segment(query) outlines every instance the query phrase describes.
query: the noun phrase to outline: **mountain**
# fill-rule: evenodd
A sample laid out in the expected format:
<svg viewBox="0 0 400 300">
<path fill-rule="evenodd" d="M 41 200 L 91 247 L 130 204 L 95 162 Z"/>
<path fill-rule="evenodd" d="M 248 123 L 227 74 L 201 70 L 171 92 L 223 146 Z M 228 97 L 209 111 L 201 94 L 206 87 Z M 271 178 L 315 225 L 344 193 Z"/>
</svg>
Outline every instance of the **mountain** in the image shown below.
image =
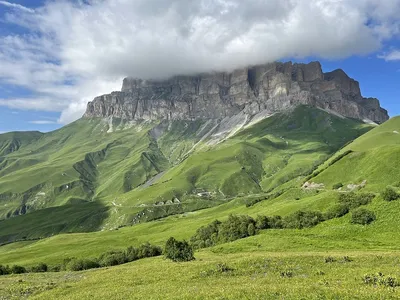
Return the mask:
<svg viewBox="0 0 400 300">
<path fill-rule="evenodd" d="M 318 63 L 304 64 L 276 63 L 233 72 L 174 78 L 159 82 L 125 79 L 122 91 L 99 97 L 89 104 L 84 117 L 58 130 L 49 133 L 17 132 L 0 135 L 0 276 L 0 298 L 71 299 L 100 298 L 192 299 L 195 291 L 197 297 L 207 299 L 224 298 L 353 299 L 356 294 L 360 299 L 399 298 L 398 257 L 400 249 L 400 199 L 385 200 L 384 191 L 400 196 L 400 117 L 389 118 L 376 99 L 365 99 L 360 95 L 358 83 L 339 70 L 323 74 Z M 185 263 L 174 263 L 160 257 L 134 260 L 154 252 L 148 243 L 162 247 L 171 236 L 202 248 L 195 251 L 196 260 Z M 8 276 L 3 273 L 19 273 L 24 270 L 20 265 L 34 273 Z M 98 270 L 74 272 L 100 266 Z"/>
<path fill-rule="evenodd" d="M 317 180 L 327 174 L 327 170 L 321 173 L 318 168 L 341 148 L 374 127 L 364 121 L 384 122 L 388 117 L 387 112 L 379 106 L 378 100 L 361 96 L 358 82 L 350 78 L 341 70 L 323 74 L 320 63 L 296 64 L 290 62 L 268 64 L 224 73 L 203 74 L 196 76 L 180 76 L 162 81 L 151 81 L 124 79 L 122 91 L 98 97 L 90 103 L 83 118 L 56 131 L 45 134 L 34 132 L 0 134 L 0 220 L 13 219 L 8 222 L 15 232 L 4 226 L 6 230 L 0 237 L 2 243 L 25 237 L 35 238 L 63 232 L 89 231 L 107 229 L 149 221 L 170 215 L 217 206 L 236 197 L 253 197 L 297 186 L 306 178 Z M 39 222 L 47 213 L 56 216 L 70 215 L 72 219 L 56 217 L 59 223 Z M 19 218 L 30 224 L 41 223 L 21 231 Z M 349 171 L 348 182 L 353 178 Z"/>
<path fill-rule="evenodd" d="M 164 80 L 145 80 L 128 78 L 124 79 L 121 91 L 98 97 L 88 104 L 85 117 L 114 117 L 129 120 L 179 120 L 222 119 L 232 117 L 241 113 L 247 118 L 259 114 L 270 114 L 303 104 L 321 108 L 348 117 L 382 123 L 389 118 L 386 110 L 382 109 L 377 99 L 362 97 L 358 82 L 351 78 L 341 69 L 323 74 L 320 62 L 312 62 L 308 64 L 286 63 L 275 62 L 267 64 L 236 70 L 230 73 L 217 72 L 192 76 L 178 76 Z"/>
<path fill-rule="evenodd" d="M 304 105 L 259 119 L 250 119 L 248 124 L 213 120 L 194 120 L 129 121 L 115 118 L 84 118 L 56 131 L 44 134 L 39 138 L 2 157 L 0 172 L 0 215 L 3 220 L 3 233 L 0 229 L 0 243 L 25 237 L 34 238 L 65 232 L 76 232 L 109 229 L 156 219 L 171 215 L 220 205 L 237 197 L 249 197 L 299 185 L 301 181 L 344 145 L 372 128 L 372 126 L 356 120 L 340 117 L 317 108 Z M 47 215 L 54 215 L 54 221 L 47 219 Z M 21 224 L 33 224 L 27 227 Z"/>
</svg>

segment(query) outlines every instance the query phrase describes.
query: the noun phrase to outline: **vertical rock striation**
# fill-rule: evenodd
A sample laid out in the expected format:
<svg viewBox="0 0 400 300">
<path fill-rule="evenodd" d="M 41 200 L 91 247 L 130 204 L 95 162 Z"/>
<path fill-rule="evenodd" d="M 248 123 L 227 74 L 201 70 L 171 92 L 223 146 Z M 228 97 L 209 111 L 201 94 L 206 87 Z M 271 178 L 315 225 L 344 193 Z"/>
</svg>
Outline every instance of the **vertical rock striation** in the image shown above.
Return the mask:
<svg viewBox="0 0 400 300">
<path fill-rule="evenodd" d="M 389 118 L 387 111 L 381 108 L 378 99 L 362 97 L 358 82 L 351 78 L 341 69 L 323 74 L 320 62 L 312 62 L 308 64 L 284 63 L 277 62 L 237 70 L 230 73 L 219 72 L 203 74 L 192 76 L 178 76 L 165 80 L 145 80 L 128 78 L 124 79 L 121 91 L 97 97 L 93 101 L 89 102 L 84 117 L 114 117 L 131 120 L 156 120 L 165 119 L 169 120 L 220 119 L 233 116 L 241 112 L 252 116 L 262 111 L 277 112 L 303 104 L 330 110 L 345 116 L 362 120 L 368 119 L 381 124 Z"/>
</svg>

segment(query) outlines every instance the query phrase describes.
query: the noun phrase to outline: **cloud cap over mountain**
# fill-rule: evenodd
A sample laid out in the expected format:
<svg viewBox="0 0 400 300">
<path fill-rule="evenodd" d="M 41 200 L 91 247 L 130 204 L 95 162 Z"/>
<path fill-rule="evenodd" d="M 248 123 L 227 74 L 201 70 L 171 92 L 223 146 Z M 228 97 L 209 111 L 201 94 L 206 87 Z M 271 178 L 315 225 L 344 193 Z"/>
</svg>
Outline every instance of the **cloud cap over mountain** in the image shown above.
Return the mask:
<svg viewBox="0 0 400 300">
<path fill-rule="evenodd" d="M 42 104 L 49 110 L 62 111 L 60 122 L 67 123 L 81 116 L 88 101 L 97 95 L 119 89 L 122 78 L 128 76 L 142 78 L 165 78 L 173 75 L 225 70 L 292 57 L 304 57 L 339 58 L 370 53 L 380 50 L 385 41 L 399 35 L 400 0 L 381 1 L 377 0 L 312 0 L 308 1 L 298 0 L 199 0 L 195 1 L 179 0 L 119 0 L 109 1 L 91 0 L 75 2 L 69 1 L 54 1 L 34 9 L 22 9 L 10 10 L 6 15 L 6 22 L 16 24 L 24 29 L 23 33 L 5 36 L 0 42 L 0 83 L 24 87 L 33 93 L 26 99 L 0 99 L 0 105 L 21 108 L 30 108 L 32 103 L 48 103 L 50 98 L 55 103 L 54 107 Z"/>
</svg>

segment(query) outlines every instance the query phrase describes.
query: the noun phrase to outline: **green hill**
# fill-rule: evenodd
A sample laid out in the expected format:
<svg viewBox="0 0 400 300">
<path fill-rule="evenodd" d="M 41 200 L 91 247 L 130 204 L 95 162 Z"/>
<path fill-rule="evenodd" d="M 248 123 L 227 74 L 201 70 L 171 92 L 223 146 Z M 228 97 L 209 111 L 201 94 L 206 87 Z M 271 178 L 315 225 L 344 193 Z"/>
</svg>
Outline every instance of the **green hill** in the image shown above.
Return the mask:
<svg viewBox="0 0 400 300">
<path fill-rule="evenodd" d="M 86 271 L 0 276 L 0 296 L 17 298 L 27 293 L 35 299 L 71 299 L 112 298 L 185 299 L 245 298 L 326 299 L 397 299 L 400 289 L 389 285 L 388 277 L 396 283 L 400 278 L 398 269 L 400 214 L 400 200 L 389 202 L 383 200 L 381 193 L 389 185 L 400 193 L 400 117 L 394 118 L 379 126 L 372 126 L 331 115 L 321 110 L 302 106 L 293 111 L 277 114 L 236 132 L 227 139 L 217 139 L 210 131 L 218 134 L 218 124 L 205 121 L 131 124 L 118 120 L 83 119 L 52 133 L 42 135 L 12 152 L 2 156 L 2 161 L 22 161 L 7 172 L 7 166 L 1 169 L 0 187 L 2 192 L 1 204 L 3 219 L 0 223 L 0 242 L 7 243 L 0 247 L 0 264 L 32 266 L 43 261 L 53 268 L 69 258 L 96 258 L 107 251 L 120 250 L 147 242 L 163 246 L 169 237 L 190 240 L 199 228 L 218 220 L 225 222 L 229 215 L 278 216 L 285 222 L 300 212 L 313 212 L 323 218 L 309 227 L 298 229 L 291 227 L 258 230 L 255 235 L 197 250 L 193 262 L 175 263 L 159 258 L 148 258 L 115 267 Z M 367 226 L 352 223 L 352 216 L 359 205 L 375 214 L 375 220 Z M 331 211 L 336 211 L 346 198 L 347 211 L 335 217 L 327 217 Z M 8 212 L 20 209 L 21 204 L 28 205 L 27 210 L 11 218 Z M 369 284 L 366 274 L 378 274 L 379 283 Z M 31 205 L 38 193 L 46 193 L 39 204 Z M 370 199 L 364 203 L 357 203 L 358 196 Z M 307 180 L 310 185 L 302 188 Z"/>
<path fill-rule="evenodd" d="M 252 126 L 244 128 L 230 138 L 216 143 L 213 135 L 207 134 L 216 124 L 205 121 L 176 121 L 172 122 L 132 124 L 119 120 L 81 119 L 59 130 L 47 134 L 21 133 L 27 142 L 1 158 L 0 177 L 0 216 L 4 219 L 21 215 L 21 220 L 30 219 L 41 220 L 39 210 L 62 206 L 70 212 L 75 203 L 94 201 L 109 211 L 106 218 L 95 226 L 83 223 L 79 231 L 74 225 L 56 226 L 50 230 L 37 230 L 37 226 L 30 227 L 16 235 L 8 233 L 0 238 L 0 242 L 9 242 L 11 237 L 18 238 L 26 237 L 37 238 L 46 236 L 60 232 L 82 231 L 114 228 L 139 222 L 214 206 L 237 197 L 246 197 L 256 194 L 266 194 L 277 188 L 296 186 L 320 164 L 341 147 L 371 128 L 357 121 L 336 117 L 321 110 L 308 107 L 299 107 L 293 111 L 276 114 Z M 76 224 L 76 220 L 67 219 L 62 224 L 70 222 Z M 10 223 L 4 220 L 4 229 Z M 57 211 L 62 212 L 64 208 L 60 207 Z M 31 212 L 32 217 L 24 215 Z"/>
<path fill-rule="evenodd" d="M 324 184 L 328 187 L 340 182 L 345 185 L 350 184 L 359 184 L 365 180 L 366 182 L 366 189 L 372 191 L 382 189 L 388 185 L 399 185 L 400 155 L 400 117 L 395 117 L 364 135 L 360 137 L 340 151 L 335 157 L 339 157 L 343 154 L 348 154 L 330 166 L 326 169 L 321 168 L 322 172 L 312 180 Z M 331 164 L 332 160 L 327 162 Z"/>
</svg>

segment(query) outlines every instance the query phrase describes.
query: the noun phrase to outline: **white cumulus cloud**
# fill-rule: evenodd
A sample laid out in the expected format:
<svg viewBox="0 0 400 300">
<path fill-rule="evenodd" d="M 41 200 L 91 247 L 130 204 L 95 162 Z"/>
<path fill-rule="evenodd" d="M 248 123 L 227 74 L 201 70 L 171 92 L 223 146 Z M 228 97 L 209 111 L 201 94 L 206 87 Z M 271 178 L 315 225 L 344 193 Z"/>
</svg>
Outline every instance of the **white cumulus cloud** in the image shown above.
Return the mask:
<svg viewBox="0 0 400 300">
<path fill-rule="evenodd" d="M 400 50 L 391 50 L 393 51 L 379 55 L 378 56 L 378 57 L 383 59 L 387 61 L 399 61 L 400 59 Z"/>
<path fill-rule="evenodd" d="M 120 89 L 122 77 L 163 78 L 179 74 L 190 74 L 215 70 L 229 70 L 239 67 L 293 57 L 314 56 L 324 58 L 341 58 L 353 55 L 364 55 L 380 50 L 386 42 L 399 34 L 400 0 L 246 0 L 99 0 L 79 1 L 58 0 L 49 2 L 33 11 L 21 9 L 10 11 L 4 21 L 19 25 L 27 31 L 23 34 L 10 34 L 0 39 L 0 83 L 23 87 L 32 91 L 32 97 L 23 99 L 0 99 L 0 104 L 15 108 L 61 111 L 60 122 L 67 123 L 80 117 L 84 111 L 87 102 L 98 95 Z"/>
</svg>

